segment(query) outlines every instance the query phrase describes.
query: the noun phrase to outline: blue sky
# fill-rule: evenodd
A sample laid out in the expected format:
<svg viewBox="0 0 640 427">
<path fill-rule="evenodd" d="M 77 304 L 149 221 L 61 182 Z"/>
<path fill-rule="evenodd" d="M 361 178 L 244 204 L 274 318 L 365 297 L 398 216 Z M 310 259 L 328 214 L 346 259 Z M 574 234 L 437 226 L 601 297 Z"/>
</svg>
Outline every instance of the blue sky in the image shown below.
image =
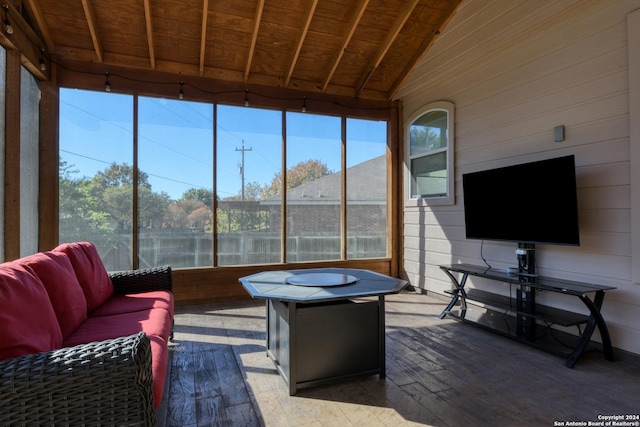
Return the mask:
<svg viewBox="0 0 640 427">
<path fill-rule="evenodd" d="M 214 124 L 213 105 L 182 100 L 169 100 L 161 98 L 139 97 L 138 156 L 140 169 L 148 174 L 153 191 L 164 191 L 177 200 L 189 188 L 212 188 L 214 155 L 218 157 L 217 190 L 221 198 L 239 194 L 242 186 L 240 167 L 244 140 L 244 183 L 255 182 L 267 186 L 281 169 L 282 157 L 282 115 L 280 111 L 253 108 L 218 105 L 217 153 L 213 152 Z M 77 171 L 77 176 L 91 177 L 114 162 L 133 164 L 133 96 L 62 88 L 60 96 L 60 156 Z M 340 171 L 340 118 L 303 113 L 287 113 L 287 168 L 307 159 L 316 159 L 326 163 L 331 170 Z M 385 153 L 386 122 L 349 119 L 347 123 L 347 162 L 349 167 Z"/>
</svg>

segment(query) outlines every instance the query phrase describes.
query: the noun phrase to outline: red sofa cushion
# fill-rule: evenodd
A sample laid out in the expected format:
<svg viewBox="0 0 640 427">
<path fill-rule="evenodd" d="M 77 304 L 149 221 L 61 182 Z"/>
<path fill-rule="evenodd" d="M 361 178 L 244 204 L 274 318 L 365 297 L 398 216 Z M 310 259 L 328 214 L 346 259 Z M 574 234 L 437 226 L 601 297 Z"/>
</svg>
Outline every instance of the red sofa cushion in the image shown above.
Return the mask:
<svg viewBox="0 0 640 427">
<path fill-rule="evenodd" d="M 152 291 L 136 294 L 114 295 L 102 305 L 91 313 L 92 317 L 99 316 L 106 316 L 133 312 L 138 311 L 145 311 L 154 308 L 163 308 L 168 312 L 173 319 L 174 312 L 174 298 L 172 292 L 161 290 L 159 291 Z"/>
<path fill-rule="evenodd" d="M 68 337 L 63 342 L 63 346 L 70 346 L 92 342 L 106 340 L 137 333 L 141 331 L 149 335 L 156 335 L 163 338 L 165 341 L 168 340 L 171 326 L 171 318 L 169 314 L 166 310 L 157 308 L 146 311 L 140 311 L 107 316 L 90 316 Z"/>
<path fill-rule="evenodd" d="M 168 344 L 163 338 L 153 335 L 148 335 L 150 340 L 152 357 L 152 371 L 154 400 L 154 405 L 156 408 L 161 404 L 166 379 L 168 364 Z"/>
<path fill-rule="evenodd" d="M 66 254 L 58 252 L 42 252 L 19 259 L 17 263 L 33 271 L 43 284 L 48 294 L 62 332 L 62 337 L 65 338 L 79 326 L 87 317 L 87 302 L 70 261 Z"/>
<path fill-rule="evenodd" d="M 14 262 L 0 264 L 0 300 L 2 304 L 0 311 L 0 360 L 29 354 L 61 348 L 62 334 L 55 313 L 46 290 L 39 278 L 22 266 Z"/>
<path fill-rule="evenodd" d="M 109 298 L 113 295 L 113 285 L 94 245 L 88 242 L 78 242 L 61 244 L 52 251 L 57 252 L 63 252 L 68 256 L 74 269 L 77 278 L 86 298 L 88 312 L 92 311 L 101 305 Z"/>
</svg>

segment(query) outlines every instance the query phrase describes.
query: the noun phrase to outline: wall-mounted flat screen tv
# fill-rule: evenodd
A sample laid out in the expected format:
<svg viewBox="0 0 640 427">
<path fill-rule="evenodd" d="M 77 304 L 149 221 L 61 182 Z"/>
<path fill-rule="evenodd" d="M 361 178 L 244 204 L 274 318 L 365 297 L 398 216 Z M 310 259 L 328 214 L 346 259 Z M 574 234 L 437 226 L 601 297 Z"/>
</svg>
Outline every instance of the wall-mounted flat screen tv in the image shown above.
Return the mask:
<svg viewBox="0 0 640 427">
<path fill-rule="evenodd" d="M 470 173 L 463 174 L 463 191 L 466 237 L 470 239 L 495 240 L 540 244 L 580 245 L 575 167 L 574 155 Z"/>
</svg>

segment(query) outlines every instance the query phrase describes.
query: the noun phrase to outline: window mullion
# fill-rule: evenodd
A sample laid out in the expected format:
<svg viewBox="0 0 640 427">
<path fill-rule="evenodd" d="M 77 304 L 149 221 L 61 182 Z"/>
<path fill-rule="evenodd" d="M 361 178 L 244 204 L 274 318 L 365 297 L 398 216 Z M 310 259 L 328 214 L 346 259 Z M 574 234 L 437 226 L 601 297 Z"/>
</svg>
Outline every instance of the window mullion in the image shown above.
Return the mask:
<svg viewBox="0 0 640 427">
<path fill-rule="evenodd" d="M 137 94 L 133 96 L 133 157 L 132 180 L 132 232 L 131 240 L 132 242 L 132 265 L 133 269 L 139 269 L 139 223 L 138 206 L 139 202 L 138 197 L 139 173 L 138 166 L 138 116 L 138 96 Z"/>
</svg>

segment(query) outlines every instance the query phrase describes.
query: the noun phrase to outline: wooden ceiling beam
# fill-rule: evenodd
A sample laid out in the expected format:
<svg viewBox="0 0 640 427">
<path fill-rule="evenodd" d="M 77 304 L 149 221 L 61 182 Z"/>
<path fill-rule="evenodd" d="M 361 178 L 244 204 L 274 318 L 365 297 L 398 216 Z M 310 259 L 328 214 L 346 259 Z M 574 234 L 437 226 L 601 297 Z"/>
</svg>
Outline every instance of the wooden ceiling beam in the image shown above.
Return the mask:
<svg viewBox="0 0 640 427">
<path fill-rule="evenodd" d="M 90 32 L 92 39 L 93 44 L 96 57 L 98 63 L 103 63 L 103 52 L 99 36 L 97 32 L 97 28 L 95 16 L 91 0 L 82 0 L 82 4 L 87 22 Z"/>
<path fill-rule="evenodd" d="M 85 49 L 79 49 L 58 45 L 57 50 L 58 61 L 63 67 L 79 70 L 83 67 L 79 64 L 94 64 L 90 66 L 95 72 L 91 79 L 96 79 L 98 85 L 104 85 L 104 72 L 109 71 L 111 85 L 114 92 L 120 91 L 117 73 L 113 70 L 116 68 L 130 70 L 134 73 L 138 72 L 143 73 L 150 71 L 148 62 L 146 59 L 129 55 L 120 55 L 106 52 L 103 64 L 98 64 L 93 61 L 94 55 L 93 50 Z M 353 88 L 345 86 L 330 84 L 324 93 L 320 92 L 317 82 L 292 79 L 291 81 L 298 91 L 304 91 L 306 96 L 310 98 L 312 93 L 334 96 L 353 98 Z M 158 59 L 155 72 L 177 75 L 183 77 L 201 77 L 197 63 L 192 65 Z M 210 67 L 205 67 L 204 75 L 213 81 L 245 84 L 242 72 Z M 282 88 L 281 78 L 275 76 L 253 73 L 251 81 L 252 87 L 256 86 Z M 386 92 L 371 90 L 365 90 L 362 98 L 373 101 L 387 101 Z M 76 87 L 73 83 L 70 87 Z"/>
<path fill-rule="evenodd" d="M 377 68 L 400 32 L 402 28 L 419 2 L 421 0 L 410 0 L 405 3 L 392 27 L 379 47 L 375 55 L 365 70 L 365 73 L 360 78 L 355 88 L 355 94 L 358 96 Z"/>
<path fill-rule="evenodd" d="M 265 0 L 259 0 L 256 10 L 256 16 L 254 22 L 254 26 L 252 34 L 252 38 L 244 73 L 244 81 L 247 82 L 249 76 L 254 54 L 259 29 L 262 18 L 262 14 L 264 9 Z"/>
<path fill-rule="evenodd" d="M 36 24 L 42 35 L 47 50 L 49 54 L 55 54 L 55 45 L 45 18 L 39 3 L 38 0 L 27 0 L 27 2 L 36 22 Z"/>
<path fill-rule="evenodd" d="M 424 41 L 408 63 L 398 79 L 393 83 L 388 92 L 388 99 L 393 99 L 393 98 L 401 86 L 415 68 L 419 62 L 437 39 L 439 35 L 456 13 L 462 3 L 462 0 L 457 0 L 454 2 L 449 3 L 449 10 L 446 11 L 444 20 L 440 23 L 439 27 L 433 30 L 433 35 Z"/>
<path fill-rule="evenodd" d="M 356 7 L 355 12 L 348 26 L 341 45 L 333 60 L 329 71 L 326 75 L 322 83 L 321 88 L 322 92 L 325 92 L 342 58 L 344 53 L 352 38 L 369 3 L 369 0 L 360 0 L 358 5 Z"/>
<path fill-rule="evenodd" d="M 206 43 L 207 38 L 208 16 L 209 0 L 203 0 L 202 17 L 201 34 L 200 47 L 199 70 L 200 76 L 204 75 L 205 67 Z"/>
<path fill-rule="evenodd" d="M 151 17 L 150 4 L 150 0 L 144 0 L 144 6 L 146 29 L 147 37 L 149 53 L 149 59 L 151 70 L 155 69 L 156 65 L 155 56 L 154 45 L 153 30 Z"/>
<path fill-rule="evenodd" d="M 288 71 L 284 79 L 284 86 L 287 87 L 292 76 L 294 70 L 303 44 L 305 39 L 312 19 L 318 2 L 318 0 L 311 0 L 307 7 L 303 21 L 303 23 L 298 33 L 295 50 L 292 56 Z"/>
<path fill-rule="evenodd" d="M 0 16 L 4 16 L 5 11 L 13 29 L 13 33 L 9 35 L 0 30 L 0 45 L 4 46 L 6 50 L 14 50 L 18 52 L 21 57 L 22 64 L 36 77 L 43 80 L 49 80 L 51 64 L 48 57 L 45 57 L 42 51 L 46 44 L 10 2 L 3 4 L 3 8 L 0 11 Z M 41 60 L 44 64 L 44 71 L 42 68 Z"/>
</svg>

